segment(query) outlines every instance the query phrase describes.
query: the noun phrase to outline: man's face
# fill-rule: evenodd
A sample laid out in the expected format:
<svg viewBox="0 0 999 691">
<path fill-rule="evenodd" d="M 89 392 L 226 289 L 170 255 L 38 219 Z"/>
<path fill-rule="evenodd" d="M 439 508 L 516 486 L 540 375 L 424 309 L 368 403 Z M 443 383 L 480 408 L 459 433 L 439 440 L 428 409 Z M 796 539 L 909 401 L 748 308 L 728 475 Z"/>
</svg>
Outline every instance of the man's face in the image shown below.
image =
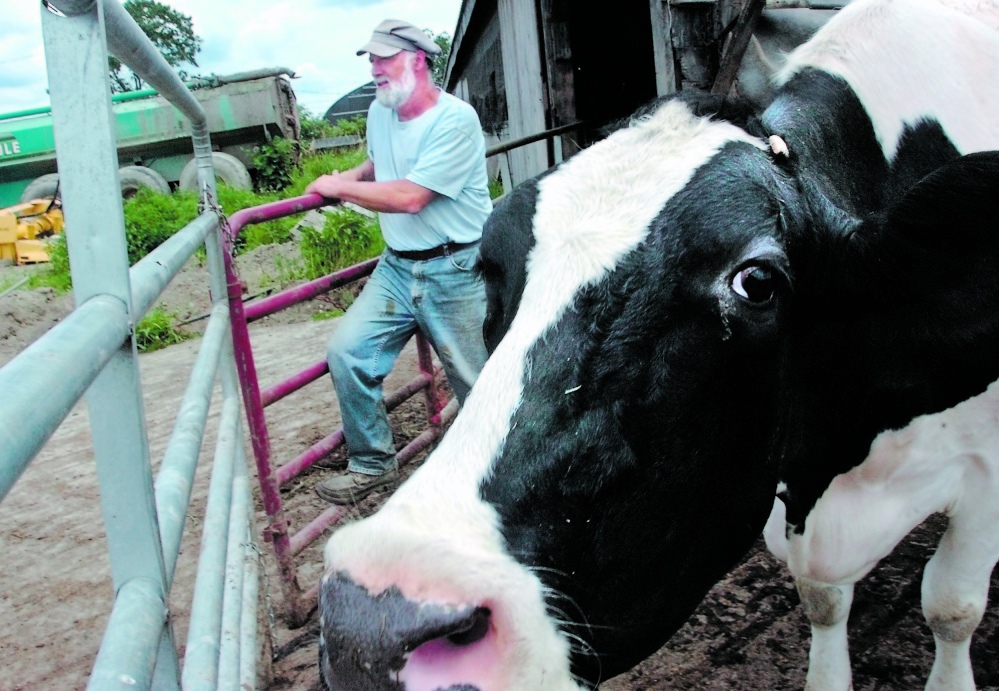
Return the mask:
<svg viewBox="0 0 999 691">
<path fill-rule="evenodd" d="M 372 75 L 376 86 L 376 98 L 383 106 L 396 110 L 408 100 L 415 89 L 416 84 L 415 65 L 420 54 L 404 50 L 389 58 L 382 58 L 372 55 L 370 57 Z"/>
</svg>

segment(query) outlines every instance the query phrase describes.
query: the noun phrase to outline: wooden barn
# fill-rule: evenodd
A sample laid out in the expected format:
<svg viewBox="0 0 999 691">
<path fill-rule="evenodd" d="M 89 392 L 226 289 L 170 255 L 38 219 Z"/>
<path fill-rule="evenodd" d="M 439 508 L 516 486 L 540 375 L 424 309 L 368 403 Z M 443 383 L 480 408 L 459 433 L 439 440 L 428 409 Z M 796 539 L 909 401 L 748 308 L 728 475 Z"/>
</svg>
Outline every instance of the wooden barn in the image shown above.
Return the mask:
<svg viewBox="0 0 999 691">
<path fill-rule="evenodd" d="M 760 60 L 758 42 L 747 52 L 753 33 L 769 36 L 771 49 L 791 48 L 804 40 L 844 1 L 809 0 L 627 0 L 591 6 L 571 0 L 463 0 L 445 78 L 445 89 L 474 105 L 491 145 L 578 122 L 585 125 L 561 136 L 510 151 L 509 163 L 514 185 L 537 174 L 594 140 L 598 128 L 628 115 L 657 96 L 690 89 L 725 93 L 738 88 L 737 72 L 744 61 Z"/>
</svg>

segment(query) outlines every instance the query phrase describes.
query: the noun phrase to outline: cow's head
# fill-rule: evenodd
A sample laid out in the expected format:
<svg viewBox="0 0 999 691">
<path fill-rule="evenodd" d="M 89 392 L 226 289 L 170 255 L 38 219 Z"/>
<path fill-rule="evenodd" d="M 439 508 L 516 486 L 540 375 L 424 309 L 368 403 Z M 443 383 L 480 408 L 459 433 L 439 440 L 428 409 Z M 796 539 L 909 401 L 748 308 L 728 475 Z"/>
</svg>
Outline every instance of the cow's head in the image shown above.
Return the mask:
<svg viewBox="0 0 999 691">
<path fill-rule="evenodd" d="M 517 191 L 500 205 L 488 223 L 480 257 L 490 305 L 484 332 L 492 354 L 464 407 L 438 448 L 376 515 L 338 530 L 326 548 L 327 573 L 321 588 L 321 671 L 332 689 L 388 691 L 578 689 L 621 672 L 651 653 L 682 624 L 710 586 L 746 552 L 767 519 L 778 478 L 813 442 L 823 442 L 818 462 L 863 445 L 863 437 L 830 425 L 869 423 L 867 394 L 882 402 L 899 392 L 881 392 L 871 368 L 894 360 L 865 339 L 903 325 L 918 310 L 891 304 L 895 295 L 934 296 L 925 283 L 943 278 L 952 293 L 930 307 L 945 311 L 970 296 L 958 278 L 964 258 L 927 252 L 946 214 L 927 201 L 954 193 L 954 176 L 998 174 L 996 156 L 962 159 L 877 219 L 853 219 L 835 209 L 802 175 L 776 160 L 765 141 L 730 123 L 696 116 L 686 104 L 674 100 Z M 891 338 L 909 360 L 894 368 L 918 390 L 920 355 Z M 802 375 L 835 388 L 827 402 L 797 386 Z M 953 230 L 975 246 L 956 253 L 983 252 L 978 230 Z M 960 223 L 988 217 L 979 199 Z M 859 418 L 836 408 L 856 395 Z M 975 327 L 995 334 L 994 316 L 981 317 Z M 832 420 L 814 420 L 802 406 L 815 406 Z M 884 263 L 906 286 L 875 273 Z M 885 260 L 881 247 L 898 249 L 902 257 Z M 985 278 L 991 267 L 971 268 Z"/>
</svg>

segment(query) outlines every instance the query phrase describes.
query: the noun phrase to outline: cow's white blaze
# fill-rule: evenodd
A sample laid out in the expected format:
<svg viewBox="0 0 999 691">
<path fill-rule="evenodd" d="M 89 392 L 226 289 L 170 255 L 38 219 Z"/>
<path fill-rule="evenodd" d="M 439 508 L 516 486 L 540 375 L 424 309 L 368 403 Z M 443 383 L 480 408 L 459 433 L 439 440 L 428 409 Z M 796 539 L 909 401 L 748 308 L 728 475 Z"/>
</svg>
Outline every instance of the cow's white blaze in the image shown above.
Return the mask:
<svg viewBox="0 0 999 691">
<path fill-rule="evenodd" d="M 977 19 L 929 0 L 891 0 L 876 2 L 859 2 L 848 5 L 815 34 L 813 38 L 792 52 L 776 79 L 783 85 L 795 74 L 810 66 L 843 78 L 855 92 L 873 122 L 875 133 L 887 160 L 893 160 L 905 125 L 913 126 L 923 119 L 936 120 L 961 154 L 999 148 L 999 131 L 992 125 L 999 108 L 999 91 L 983 87 L 999 73 L 999 33 L 985 23 L 988 14 L 980 11 Z M 883 65 L 896 65 L 896 70 L 876 69 Z"/>
<path fill-rule="evenodd" d="M 474 679 L 479 688 L 542 688 L 576 689 L 569 672 L 569 645 L 546 613 L 541 580 L 505 552 L 497 512 L 479 498 L 479 486 L 490 476 L 520 402 L 525 379 L 530 379 L 529 351 L 559 321 L 581 288 L 599 281 L 646 238 L 650 224 L 669 199 L 687 184 L 696 170 L 730 141 L 743 141 L 762 149 L 766 145 L 731 124 L 695 117 L 685 105 L 676 101 L 578 154 L 540 182 L 533 228 L 536 243 L 529 256 L 526 284 L 518 312 L 509 331 L 486 364 L 465 405 L 436 451 L 374 516 L 341 529 L 330 540 L 325 551 L 327 570 L 344 570 L 373 594 L 395 585 L 409 598 L 453 605 L 488 606 L 503 664 L 495 665 L 504 678 Z"/>
</svg>

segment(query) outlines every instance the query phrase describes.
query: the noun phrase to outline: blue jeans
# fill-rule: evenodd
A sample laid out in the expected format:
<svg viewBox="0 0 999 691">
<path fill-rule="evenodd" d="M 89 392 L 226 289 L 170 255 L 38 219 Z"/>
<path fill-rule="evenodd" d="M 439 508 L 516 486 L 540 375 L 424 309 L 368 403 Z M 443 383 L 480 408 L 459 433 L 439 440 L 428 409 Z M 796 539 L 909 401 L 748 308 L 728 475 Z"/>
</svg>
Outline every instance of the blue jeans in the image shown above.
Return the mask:
<svg viewBox="0 0 999 691">
<path fill-rule="evenodd" d="M 473 247 L 427 261 L 405 260 L 386 251 L 358 298 L 340 320 L 328 346 L 327 359 L 340 405 L 345 437 L 350 457 L 348 470 L 373 475 L 381 474 L 395 465 L 395 450 L 382 393 L 382 384 L 408 340 L 420 329 L 427 337 L 442 363 L 459 403 L 463 402 L 487 358 L 481 331 L 486 307 L 484 284 L 472 271 L 479 248 Z"/>
</svg>

